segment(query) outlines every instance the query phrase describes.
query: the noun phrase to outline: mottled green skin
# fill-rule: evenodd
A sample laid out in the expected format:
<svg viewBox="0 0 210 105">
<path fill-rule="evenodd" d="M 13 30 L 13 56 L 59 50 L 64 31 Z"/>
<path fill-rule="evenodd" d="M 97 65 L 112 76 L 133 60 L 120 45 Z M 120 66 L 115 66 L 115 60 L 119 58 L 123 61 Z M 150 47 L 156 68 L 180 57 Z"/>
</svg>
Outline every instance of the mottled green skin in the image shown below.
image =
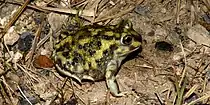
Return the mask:
<svg viewBox="0 0 210 105">
<path fill-rule="evenodd" d="M 84 26 L 74 33 L 69 32 L 68 30 L 63 30 L 59 38 L 59 42 L 55 46 L 54 59 L 57 65 L 58 71 L 67 76 L 74 78 L 80 82 L 82 79 L 86 79 L 94 81 L 105 79 L 107 83 L 107 85 L 111 92 L 115 96 L 120 96 L 124 95 L 120 93 L 118 91 L 117 85 L 115 81 L 115 75 L 119 68 L 123 59 L 125 59 L 128 54 L 138 49 L 141 45 L 141 36 L 137 32 L 133 30 L 130 23 L 126 21 L 122 21 L 117 25 L 108 26 L 92 25 Z M 126 38 L 128 34 L 129 36 L 128 41 L 132 42 L 126 44 L 121 41 Z"/>
</svg>

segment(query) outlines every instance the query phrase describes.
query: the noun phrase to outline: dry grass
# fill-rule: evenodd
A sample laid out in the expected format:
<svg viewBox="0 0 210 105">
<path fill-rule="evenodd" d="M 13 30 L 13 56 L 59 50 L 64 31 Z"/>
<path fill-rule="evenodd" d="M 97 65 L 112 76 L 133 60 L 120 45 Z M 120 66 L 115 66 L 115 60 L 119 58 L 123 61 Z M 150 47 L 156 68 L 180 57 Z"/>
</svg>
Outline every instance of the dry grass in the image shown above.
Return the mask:
<svg viewBox="0 0 210 105">
<path fill-rule="evenodd" d="M 27 0 L 24 2 L 18 2 L 21 0 L 10 0 L 0 1 L 0 35 L 1 39 L 0 44 L 0 104 L 12 104 L 10 105 L 23 104 L 32 105 L 37 103 L 50 105 L 63 104 L 77 105 L 75 104 L 90 105 L 147 105 L 151 104 L 172 105 L 183 105 L 206 104 L 210 104 L 209 98 L 210 94 L 209 73 L 210 45 L 201 45 L 194 40 L 188 38 L 187 33 L 195 24 L 199 24 L 209 32 L 210 30 L 210 4 L 209 0 L 204 0 L 200 1 L 196 0 L 192 1 L 177 0 L 173 1 L 169 0 L 152 0 L 148 1 L 140 0 L 89 0 L 62 0 L 58 1 L 50 0 L 37 0 L 33 1 Z M 75 21 L 67 16 L 76 17 L 80 17 L 79 24 L 92 24 L 96 23 L 101 25 L 116 24 L 122 19 L 129 19 L 133 24 L 134 29 L 138 31 L 143 37 L 143 52 L 133 59 L 126 62 L 122 67 L 117 76 L 120 90 L 129 92 L 128 96 L 119 98 L 112 97 L 106 90 L 105 82 L 97 82 L 93 84 L 84 82 L 80 85 L 70 79 L 62 77 L 56 72 L 54 68 L 40 69 L 33 66 L 34 57 L 43 53 L 48 56 L 52 55 L 54 38 L 65 23 Z M 25 52 L 17 50 L 17 42 L 13 45 L 7 45 L 4 41 L 4 36 L 11 26 L 15 26 L 16 31 L 20 34 L 26 31 L 34 32 L 35 36 L 31 50 Z M 173 45 L 173 51 L 162 51 L 155 48 L 155 43 L 159 41 L 166 41 Z M 17 51 L 24 56 L 16 60 Z M 48 32 L 44 33 L 49 28 L 46 28 L 47 24 L 51 26 Z M 38 19 L 40 23 L 33 22 Z"/>
</svg>

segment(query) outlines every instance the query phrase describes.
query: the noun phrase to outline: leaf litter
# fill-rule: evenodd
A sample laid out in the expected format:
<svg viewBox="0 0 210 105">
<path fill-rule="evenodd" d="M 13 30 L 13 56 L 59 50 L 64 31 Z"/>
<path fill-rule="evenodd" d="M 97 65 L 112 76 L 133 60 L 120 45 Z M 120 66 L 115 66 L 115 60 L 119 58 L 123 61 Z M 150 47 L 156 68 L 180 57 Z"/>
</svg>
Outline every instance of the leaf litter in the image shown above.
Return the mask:
<svg viewBox="0 0 210 105">
<path fill-rule="evenodd" d="M 209 26 L 210 3 L 208 0 L 194 1 L 190 1 L 178 0 L 174 1 L 168 0 L 152 0 L 148 1 L 140 0 L 84 0 L 62 0 L 58 1 L 48 0 L 27 0 L 24 2 L 20 0 L 0 0 L 0 37 L 1 35 L 0 47 L 0 104 L 18 104 L 23 105 L 38 104 L 55 105 L 53 104 L 90 105 L 148 105 L 155 104 L 176 105 L 209 104 L 210 89 L 209 78 L 210 51 Z M 77 21 L 69 18 L 79 16 L 82 20 L 83 25 L 96 23 L 101 25 L 112 24 L 116 24 L 122 19 L 128 19 L 133 23 L 133 27 L 143 36 L 143 50 L 135 58 L 124 63 L 117 75 L 117 78 L 120 90 L 129 92 L 127 96 L 118 98 L 112 97 L 107 90 L 104 81 L 92 83 L 90 82 L 85 82 L 80 85 L 73 80 L 64 77 L 59 75 L 54 68 L 49 68 L 53 65 L 50 59 L 53 51 L 53 39 L 64 25 L 68 25 L 65 23 Z M 26 50 L 19 50 L 20 44 L 18 40 L 22 33 L 34 33 L 28 43 L 33 44 Z M 173 46 L 173 50 L 169 50 L 159 47 L 164 45 L 157 45 L 158 42 L 167 42 L 167 45 Z M 8 30 L 13 30 L 16 34 L 11 34 Z M 68 28 L 76 29 L 74 26 Z M 8 33 L 10 37 L 6 38 Z M 165 49 L 167 50 L 157 50 L 159 49 Z M 35 63 L 37 64 L 34 68 Z"/>
</svg>

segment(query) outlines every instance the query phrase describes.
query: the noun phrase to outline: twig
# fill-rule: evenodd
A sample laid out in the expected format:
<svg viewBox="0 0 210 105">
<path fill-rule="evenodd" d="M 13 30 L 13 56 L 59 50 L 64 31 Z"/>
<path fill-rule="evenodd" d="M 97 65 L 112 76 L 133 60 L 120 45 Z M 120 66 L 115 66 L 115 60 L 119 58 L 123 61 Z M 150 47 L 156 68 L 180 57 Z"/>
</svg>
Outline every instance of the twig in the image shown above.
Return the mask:
<svg viewBox="0 0 210 105">
<path fill-rule="evenodd" d="M 181 0 L 177 0 L 176 9 L 176 24 L 179 24 L 179 16 L 180 10 Z"/>
<path fill-rule="evenodd" d="M 57 98 L 58 98 L 59 92 L 57 92 L 57 93 L 54 98 L 53 98 L 49 104 L 50 105 L 52 105 Z M 64 85 L 65 86 L 68 79 L 69 78 L 65 78 L 65 79 L 60 90 L 59 88 L 60 91 L 63 87 L 64 89 Z"/>
<path fill-rule="evenodd" d="M 41 24 L 39 24 L 39 26 L 35 34 L 35 38 L 34 38 L 32 46 L 32 50 L 28 53 L 30 53 L 29 57 L 30 55 L 29 59 L 29 62 L 27 68 L 29 67 L 32 61 L 34 53 L 36 49 L 38 40 L 39 40 L 41 33 L 44 21 L 43 23 L 43 15 L 41 19 Z"/>
<path fill-rule="evenodd" d="M 208 9 L 210 12 L 210 1 L 208 0 L 202 0 Z"/>
<path fill-rule="evenodd" d="M 20 65 L 17 63 L 17 66 L 22 70 L 30 77 L 31 77 L 38 82 L 40 81 L 33 76 Z"/>
<path fill-rule="evenodd" d="M 15 22 L 18 18 L 23 12 L 28 4 L 29 4 L 31 0 L 26 0 L 25 3 L 20 7 L 22 8 L 19 8 L 12 18 L 6 25 L 4 29 L 4 33 L 6 33 L 8 30 Z M 4 34 L 0 36 L 0 38 L 1 38 L 5 35 Z"/>
<path fill-rule="evenodd" d="M 198 87 L 200 85 L 196 84 L 191 88 L 190 89 L 186 94 L 185 94 L 183 98 L 185 99 L 189 97 L 191 96 L 189 95 L 192 95 Z"/>
<path fill-rule="evenodd" d="M 123 15 L 126 15 L 124 14 L 131 12 L 134 8 L 135 10 L 135 6 L 131 7 L 127 9 L 126 10 L 114 15 L 110 16 L 100 19 L 97 19 L 93 22 L 96 23 L 110 19 L 112 19 L 120 17 Z M 138 1 L 137 5 L 141 4 L 144 0 L 139 0 L 141 1 Z"/>
<path fill-rule="evenodd" d="M 160 104 L 160 105 L 164 105 L 163 103 L 163 99 L 162 101 L 160 97 L 157 93 L 154 93 L 158 100 Z"/>
<path fill-rule="evenodd" d="M 124 14 L 128 13 L 134 9 L 135 9 L 135 7 L 131 7 L 126 10 L 114 15 L 110 16 L 100 19 L 96 19 L 93 23 L 97 23 L 103 21 L 110 19 L 112 19 L 120 17 L 123 15 L 126 15 Z"/>
<path fill-rule="evenodd" d="M 21 88 L 18 86 L 17 87 L 19 90 L 21 94 L 26 100 L 30 105 L 33 105 L 23 92 Z"/>
<path fill-rule="evenodd" d="M 6 92 L 9 97 L 10 100 L 13 105 L 15 102 L 12 94 L 13 93 L 15 93 L 13 89 L 7 84 L 5 78 L 3 76 L 2 80 L 3 79 L 2 83 L 3 82 L 4 85 L 5 83 L 5 88 L 7 89 L 3 89 L 6 91 L 8 92 Z M 11 92 L 12 92 L 12 93 L 11 93 Z"/>
<path fill-rule="evenodd" d="M 183 70 L 179 84 L 179 87 L 181 87 L 181 85 L 186 73 L 186 65 L 187 63 L 186 56 L 183 46 L 181 42 L 181 41 L 180 39 L 180 44 L 183 55 L 185 64 L 184 66 L 184 70 Z"/>
<path fill-rule="evenodd" d="M 84 105 L 86 105 L 84 101 L 83 102 L 82 98 L 80 98 L 76 93 L 75 95 L 75 90 L 73 86 L 73 82 L 71 77 L 70 79 L 70 84 L 72 88 L 73 91 L 73 95 L 79 99 Z"/>
<path fill-rule="evenodd" d="M 186 105 L 195 105 L 197 103 L 209 98 L 210 96 L 210 94 L 206 94 L 208 95 L 205 95 L 197 99 L 192 101 L 188 104 Z"/>
<path fill-rule="evenodd" d="M 62 8 L 64 9 L 59 8 L 45 7 L 39 7 L 45 10 L 56 12 L 59 12 L 69 14 L 80 14 L 78 15 L 81 16 L 92 16 L 90 17 L 94 16 L 94 11 L 90 10 L 83 10 L 79 11 L 79 13 L 78 12 L 78 10 L 72 9 Z"/>
<path fill-rule="evenodd" d="M 64 9 L 59 8 L 45 7 L 43 5 L 43 7 L 31 5 L 25 5 L 28 7 L 39 11 L 47 13 L 52 12 L 57 12 L 69 14 L 77 14 L 78 12 L 78 10 L 73 9 L 63 8 Z M 83 11 L 79 11 L 79 17 L 80 16 L 92 16 L 90 17 L 94 16 L 94 11 L 88 10 L 81 10 Z M 6 2 L 6 3 L 18 5 L 23 5 L 21 3 L 15 2 L 8 2 L 10 1 Z M 4 2 L 2 1 L 0 1 L 0 2 Z"/>
<path fill-rule="evenodd" d="M 7 93 L 6 92 L 5 87 L 2 80 L 0 78 L 0 93 L 2 97 L 4 103 L 8 103 L 12 104 L 11 103 L 10 99 L 9 102 L 5 99 L 8 99 Z"/>
<path fill-rule="evenodd" d="M 47 13 L 47 12 L 51 12 L 50 11 L 46 10 L 43 10 L 43 9 L 33 5 L 27 5 L 27 7 L 28 7 L 35 10 Z M 24 5 L 23 3 L 15 2 L 16 1 L 10 2 L 12 1 L 6 1 L 5 3 L 16 5 L 21 5 L 19 6 Z M 0 2 L 4 2 L 2 1 L 0 1 Z"/>
</svg>

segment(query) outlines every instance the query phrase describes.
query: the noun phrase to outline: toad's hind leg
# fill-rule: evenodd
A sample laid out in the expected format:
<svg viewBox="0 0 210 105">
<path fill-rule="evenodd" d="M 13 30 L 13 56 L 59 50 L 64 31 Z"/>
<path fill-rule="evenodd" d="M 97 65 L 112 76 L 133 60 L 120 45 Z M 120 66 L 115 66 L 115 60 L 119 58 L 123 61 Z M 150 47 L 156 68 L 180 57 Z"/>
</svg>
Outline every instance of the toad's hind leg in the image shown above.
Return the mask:
<svg viewBox="0 0 210 105">
<path fill-rule="evenodd" d="M 116 60 L 112 60 L 108 65 L 106 71 L 105 78 L 106 76 L 106 83 L 108 88 L 112 94 L 113 96 L 120 97 L 126 95 L 123 93 L 119 93 L 119 90 L 118 85 L 116 81 L 115 74 L 117 72 L 118 68 L 118 64 Z"/>
</svg>

